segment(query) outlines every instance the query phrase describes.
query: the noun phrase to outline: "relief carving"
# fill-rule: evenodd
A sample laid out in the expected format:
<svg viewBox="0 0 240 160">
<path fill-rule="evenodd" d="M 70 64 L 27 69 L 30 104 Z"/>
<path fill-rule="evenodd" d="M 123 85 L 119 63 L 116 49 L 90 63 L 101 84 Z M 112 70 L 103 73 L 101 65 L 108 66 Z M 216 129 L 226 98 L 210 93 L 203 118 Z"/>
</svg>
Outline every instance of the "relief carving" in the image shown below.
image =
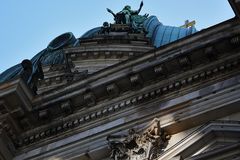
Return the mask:
<svg viewBox="0 0 240 160">
<path fill-rule="evenodd" d="M 130 129 L 128 132 L 128 135 L 114 135 L 108 136 L 107 141 L 108 139 L 110 150 L 111 148 L 111 156 L 110 156 L 112 160 L 155 160 L 167 145 L 170 138 L 170 135 L 169 135 L 162 129 L 160 125 L 160 121 L 158 119 L 154 119 L 145 130 L 138 132 L 134 129 Z"/>
</svg>

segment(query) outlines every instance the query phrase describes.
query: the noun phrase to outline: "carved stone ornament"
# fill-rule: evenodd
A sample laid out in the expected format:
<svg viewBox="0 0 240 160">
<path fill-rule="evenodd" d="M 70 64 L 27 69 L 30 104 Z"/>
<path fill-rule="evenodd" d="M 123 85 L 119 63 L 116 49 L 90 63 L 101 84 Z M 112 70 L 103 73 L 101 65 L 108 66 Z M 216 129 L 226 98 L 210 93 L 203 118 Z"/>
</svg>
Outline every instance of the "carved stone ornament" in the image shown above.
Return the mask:
<svg viewBox="0 0 240 160">
<path fill-rule="evenodd" d="M 154 119 L 145 130 L 138 132 L 134 129 L 130 129 L 128 133 L 128 135 L 112 135 L 107 138 L 111 152 L 111 159 L 114 160 L 155 160 L 167 145 L 170 138 L 170 137 L 160 126 L 160 122 L 158 119 Z"/>
</svg>

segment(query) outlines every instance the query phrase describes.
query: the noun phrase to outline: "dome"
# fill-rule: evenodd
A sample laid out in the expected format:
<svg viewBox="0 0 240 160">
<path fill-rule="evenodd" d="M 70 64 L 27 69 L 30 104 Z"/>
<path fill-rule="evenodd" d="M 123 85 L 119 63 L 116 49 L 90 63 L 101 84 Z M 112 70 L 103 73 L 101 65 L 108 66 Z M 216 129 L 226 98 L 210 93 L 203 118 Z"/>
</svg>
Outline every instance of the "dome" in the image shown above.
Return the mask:
<svg viewBox="0 0 240 160">
<path fill-rule="evenodd" d="M 192 27 L 187 28 L 170 26 L 164 25 L 160 22 L 156 16 L 150 16 L 145 20 L 143 25 L 144 29 L 147 33 L 147 37 L 150 38 L 151 41 L 154 46 L 157 47 L 157 48 L 175 41 L 190 35 L 198 31 L 196 29 L 194 26 Z M 101 29 L 101 27 L 97 27 L 90 30 L 83 34 L 80 38 L 92 38 L 98 34 Z"/>
</svg>

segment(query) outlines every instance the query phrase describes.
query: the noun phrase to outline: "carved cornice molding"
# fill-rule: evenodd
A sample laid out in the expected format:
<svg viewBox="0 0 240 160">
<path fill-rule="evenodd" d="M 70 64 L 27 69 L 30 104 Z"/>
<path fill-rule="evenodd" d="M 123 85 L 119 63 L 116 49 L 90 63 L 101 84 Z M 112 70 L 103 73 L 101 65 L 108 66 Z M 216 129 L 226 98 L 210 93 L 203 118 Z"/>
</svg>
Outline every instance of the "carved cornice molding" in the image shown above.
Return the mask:
<svg viewBox="0 0 240 160">
<path fill-rule="evenodd" d="M 240 63 L 238 63 L 235 58 L 232 62 L 220 64 L 214 68 L 211 67 L 207 70 L 197 73 L 189 75 L 189 77 L 185 77 L 185 75 L 183 79 L 178 79 L 178 81 L 173 81 L 173 83 L 168 83 L 164 85 L 153 85 L 153 88 L 149 88 L 149 90 L 144 92 L 140 92 L 136 95 L 126 99 L 118 101 L 118 103 L 114 103 L 109 105 L 101 105 L 102 107 L 98 109 L 93 109 L 93 112 L 90 111 L 85 114 L 77 116 L 77 117 L 70 120 L 66 121 L 62 124 L 53 126 L 48 129 L 43 130 L 37 133 L 32 133 L 31 132 L 32 136 L 24 138 L 25 143 L 21 142 L 17 142 L 23 145 L 28 145 L 39 140 L 53 136 L 57 134 L 63 134 L 68 131 L 73 129 L 81 127 L 82 125 L 86 126 L 90 123 L 100 120 L 104 117 L 111 117 L 111 116 L 121 112 L 127 112 L 130 107 L 134 106 L 136 107 L 141 105 L 158 99 L 162 96 L 162 102 L 164 99 L 168 99 L 168 95 L 181 91 L 182 93 L 187 92 L 183 90 L 191 88 L 191 90 L 194 90 L 194 86 L 197 86 L 201 84 L 205 85 L 210 82 L 210 84 L 213 83 L 211 79 L 215 79 L 219 80 L 219 78 L 225 79 L 223 75 L 227 76 L 229 72 L 235 74 L 237 73 L 234 71 L 238 71 Z M 91 97 L 91 94 L 87 94 L 86 97 Z M 179 95 L 175 95 L 171 98 L 177 97 Z M 34 139 L 30 143 L 29 139 Z M 39 138 L 33 138 L 37 136 Z"/>
</svg>

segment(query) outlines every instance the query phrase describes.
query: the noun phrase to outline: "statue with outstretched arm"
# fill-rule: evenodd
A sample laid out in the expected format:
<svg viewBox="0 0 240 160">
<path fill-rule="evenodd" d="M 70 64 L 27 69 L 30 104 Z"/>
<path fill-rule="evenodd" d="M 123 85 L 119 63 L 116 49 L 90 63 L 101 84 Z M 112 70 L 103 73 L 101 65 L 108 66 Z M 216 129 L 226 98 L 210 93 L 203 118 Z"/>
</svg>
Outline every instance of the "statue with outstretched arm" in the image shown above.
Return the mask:
<svg viewBox="0 0 240 160">
<path fill-rule="evenodd" d="M 113 15 L 116 23 L 119 24 L 130 24 L 131 22 L 131 16 L 136 15 L 138 15 L 140 12 L 143 6 L 143 1 L 141 1 L 140 6 L 138 10 L 133 10 L 132 11 L 131 6 L 127 5 L 122 9 L 123 10 L 115 14 L 113 11 L 108 8 L 107 7 L 107 11 Z"/>
</svg>

